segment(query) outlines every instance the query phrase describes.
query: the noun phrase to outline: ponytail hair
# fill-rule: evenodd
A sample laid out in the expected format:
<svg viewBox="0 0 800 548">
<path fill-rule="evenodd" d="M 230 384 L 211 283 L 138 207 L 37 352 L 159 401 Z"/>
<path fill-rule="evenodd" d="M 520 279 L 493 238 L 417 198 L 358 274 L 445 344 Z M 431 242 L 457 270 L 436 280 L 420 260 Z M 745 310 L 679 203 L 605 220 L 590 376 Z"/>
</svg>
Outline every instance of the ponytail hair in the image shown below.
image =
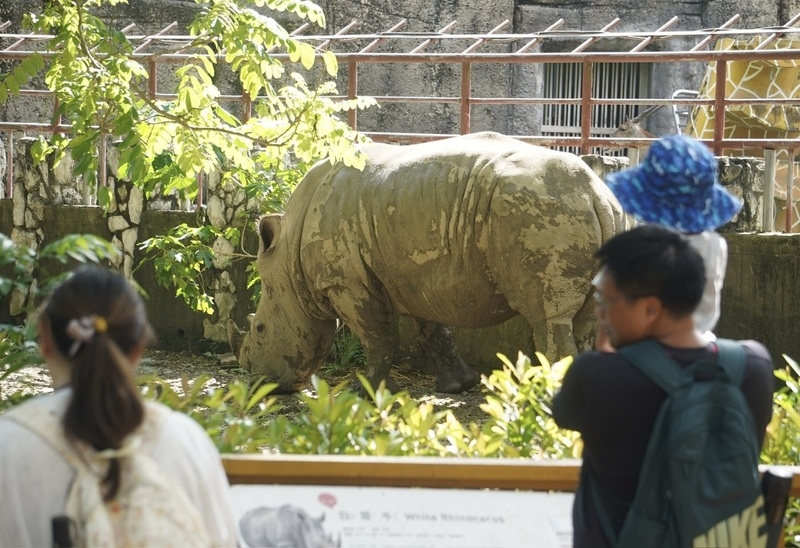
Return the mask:
<svg viewBox="0 0 800 548">
<path fill-rule="evenodd" d="M 99 451 L 120 449 L 125 439 L 142 424 L 144 417 L 144 402 L 135 381 L 134 368 L 129 359 L 133 352 L 143 350 L 152 337 L 152 330 L 147 319 L 142 299 L 124 278 L 111 270 L 94 266 L 81 266 L 55 290 L 43 308 L 42 319 L 45 326 L 49 326 L 55 346 L 71 365 L 71 380 L 72 394 L 63 419 L 63 427 L 67 438 L 82 441 Z M 115 457 L 110 460 L 108 470 L 102 482 L 105 500 L 111 500 L 116 496 L 120 483 L 120 460 Z"/>
</svg>

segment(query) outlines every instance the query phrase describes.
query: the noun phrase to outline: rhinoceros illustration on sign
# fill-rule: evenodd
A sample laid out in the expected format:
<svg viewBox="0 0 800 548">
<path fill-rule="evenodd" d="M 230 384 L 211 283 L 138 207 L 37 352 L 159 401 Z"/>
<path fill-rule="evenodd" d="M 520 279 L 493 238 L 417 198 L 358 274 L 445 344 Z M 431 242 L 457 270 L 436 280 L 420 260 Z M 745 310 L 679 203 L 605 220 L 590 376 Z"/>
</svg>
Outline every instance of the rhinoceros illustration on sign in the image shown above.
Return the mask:
<svg viewBox="0 0 800 548">
<path fill-rule="evenodd" d="M 325 532 L 323 527 L 324 515 L 319 518 L 313 518 L 302 508 L 288 504 L 284 504 L 277 508 L 265 507 L 254 508 L 245 513 L 239 521 L 239 529 L 243 539 L 248 547 L 314 548 L 330 548 L 339 547 L 341 543 Z"/>
<path fill-rule="evenodd" d="M 316 163 L 294 190 L 282 215 L 266 215 L 260 219 L 257 267 L 262 282 L 262 296 L 247 332 L 241 332 L 231 320 L 228 324 L 228 338 L 241 366 L 250 371 L 251 378 L 278 383 L 282 392 L 302 388 L 323 363 L 330 350 L 339 318 L 362 340 L 366 359 L 366 377 L 376 386 L 382 379 L 394 390 L 389 374 L 395 348 L 393 321 L 398 314 L 411 317 L 418 328 L 420 344 L 437 371 L 436 390 L 455 394 L 479 383 L 479 375 L 456 354 L 449 326 L 476 328 L 495 325 L 521 313 L 531 325 L 534 347 L 552 360 L 570 355 L 590 343 L 594 327 L 591 279 L 595 268 L 594 251 L 624 226 L 622 208 L 600 178 L 578 156 L 535 146 L 490 131 L 414 145 L 370 144 L 365 150 L 368 157 L 364 171 L 328 162 Z"/>
</svg>

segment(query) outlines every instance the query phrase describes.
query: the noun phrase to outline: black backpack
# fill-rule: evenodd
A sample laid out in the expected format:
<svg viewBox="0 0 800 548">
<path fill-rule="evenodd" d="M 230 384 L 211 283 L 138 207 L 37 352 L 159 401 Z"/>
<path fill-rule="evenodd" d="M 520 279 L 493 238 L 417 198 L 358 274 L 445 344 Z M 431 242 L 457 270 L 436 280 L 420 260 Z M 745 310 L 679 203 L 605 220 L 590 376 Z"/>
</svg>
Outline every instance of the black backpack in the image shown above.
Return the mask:
<svg viewBox="0 0 800 548">
<path fill-rule="evenodd" d="M 745 368 L 745 352 L 741 345 L 732 340 L 716 340 L 719 351 L 716 362 L 702 359 L 685 368 L 679 367 L 655 340 L 646 340 L 618 349 L 619 353 L 669 394 L 656 418 L 640 473 L 637 491 L 618 538 L 614 534 L 607 516 L 595 497 L 596 510 L 605 535 L 613 545 L 622 548 L 636 548 L 722 546 L 766 546 L 767 528 L 759 476 L 759 450 L 752 412 L 740 388 Z"/>
</svg>

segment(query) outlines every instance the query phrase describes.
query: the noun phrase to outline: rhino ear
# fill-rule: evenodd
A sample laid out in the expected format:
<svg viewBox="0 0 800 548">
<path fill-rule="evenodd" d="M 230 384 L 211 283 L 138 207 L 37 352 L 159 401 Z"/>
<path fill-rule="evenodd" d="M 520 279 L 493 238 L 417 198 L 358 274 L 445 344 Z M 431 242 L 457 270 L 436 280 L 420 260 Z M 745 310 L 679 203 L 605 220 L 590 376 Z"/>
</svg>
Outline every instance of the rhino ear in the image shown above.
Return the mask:
<svg viewBox="0 0 800 548">
<path fill-rule="evenodd" d="M 281 229 L 281 224 L 282 214 L 269 214 L 264 216 L 260 219 L 259 226 L 260 245 L 259 254 L 260 254 L 270 250 L 276 243 Z"/>
</svg>

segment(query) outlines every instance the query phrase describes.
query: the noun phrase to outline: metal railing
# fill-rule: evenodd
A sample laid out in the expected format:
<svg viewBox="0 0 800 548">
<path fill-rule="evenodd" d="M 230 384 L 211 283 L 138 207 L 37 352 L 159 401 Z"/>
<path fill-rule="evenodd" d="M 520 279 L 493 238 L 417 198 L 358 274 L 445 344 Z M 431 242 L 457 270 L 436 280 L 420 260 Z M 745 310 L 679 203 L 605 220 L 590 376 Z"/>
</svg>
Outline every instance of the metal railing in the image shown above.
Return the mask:
<svg viewBox="0 0 800 548">
<path fill-rule="evenodd" d="M 507 20 L 485 34 L 451 34 L 455 21 L 433 33 L 403 33 L 404 19 L 383 33 L 351 34 L 355 21 L 332 35 L 305 35 L 307 24 L 291 33 L 297 39 L 313 44 L 319 54 L 327 50 L 333 51 L 346 71 L 347 93 L 333 99 L 353 99 L 359 96 L 359 68 L 378 64 L 436 64 L 460 66 L 460 94 L 452 96 L 373 96 L 379 104 L 459 104 L 459 133 L 471 133 L 472 108 L 481 105 L 580 105 L 581 119 L 578 136 L 513 135 L 521 140 L 545 146 L 578 147 L 583 154 L 594 147 L 621 148 L 647 146 L 652 139 L 598 137 L 592 135 L 591 109 L 599 105 L 657 105 L 710 106 L 716 112 L 714 138 L 707 141 L 718 156 L 726 149 L 756 148 L 789 150 L 792 157 L 800 147 L 799 139 L 726 139 L 723 134 L 726 108 L 738 105 L 777 105 L 787 107 L 800 107 L 800 98 L 778 99 L 733 99 L 725 97 L 725 85 L 716 86 L 714 98 L 653 98 L 617 99 L 592 96 L 593 65 L 597 63 L 659 63 L 703 62 L 715 65 L 718 81 L 725 82 L 729 62 L 800 60 L 800 49 L 765 49 L 781 37 L 797 37 L 800 33 L 798 14 L 781 27 L 741 29 L 733 27 L 741 19 L 737 14 L 718 28 L 698 30 L 669 30 L 679 22 L 676 16 L 654 31 L 614 32 L 621 20 L 615 19 L 597 31 L 562 31 L 563 18 L 539 32 L 519 34 L 500 33 L 511 24 Z M 543 64 L 547 63 L 580 63 L 582 67 L 582 93 L 580 98 L 565 99 L 534 97 L 481 97 L 472 95 L 474 67 L 482 65 Z M 123 29 L 134 48 L 133 57 L 147 67 L 149 72 L 148 91 L 153 99 L 168 99 L 176 96 L 159 92 L 158 65 L 185 63 L 192 58 L 192 37 L 170 34 L 177 25 L 173 23 L 155 34 L 145 35 L 130 34 L 136 26 Z M 0 131 L 6 134 L 7 162 L 6 196 L 10 196 L 13 177 L 13 142 L 15 132 L 66 133 L 71 129 L 56 117 L 53 122 L 0 122 Z M 45 35 L 0 33 L 0 61 L 18 61 L 38 50 L 47 59 L 46 44 L 53 36 Z M 374 140 L 411 143 L 445 138 L 451 134 L 395 132 L 387 128 L 383 131 L 364 132 Z M 756 36 L 763 38 L 757 49 L 716 51 L 711 49 L 716 40 L 727 37 L 750 38 Z M 262 98 L 233 93 L 221 95 L 220 100 L 240 103 L 244 121 L 250 116 L 252 103 Z M 635 43 L 626 51 L 595 51 L 611 43 Z M 19 96 L 51 97 L 47 90 L 20 89 Z M 348 111 L 348 123 L 358 130 L 358 112 Z M 566 51 L 551 51 L 577 42 L 581 44 Z M 225 64 L 225 51 L 217 53 L 218 63 Z M 287 54 L 275 53 L 274 57 L 289 63 Z M 106 173 L 99 173 L 99 181 L 104 185 Z M 483 52 L 489 47 L 503 51 Z M 10 25 L 5 23 L 0 26 L 0 32 Z M 649 50 L 658 44 L 660 51 Z M 106 142 L 100 144 L 103 155 Z M 677 44 L 677 49 L 663 50 Z"/>
</svg>

